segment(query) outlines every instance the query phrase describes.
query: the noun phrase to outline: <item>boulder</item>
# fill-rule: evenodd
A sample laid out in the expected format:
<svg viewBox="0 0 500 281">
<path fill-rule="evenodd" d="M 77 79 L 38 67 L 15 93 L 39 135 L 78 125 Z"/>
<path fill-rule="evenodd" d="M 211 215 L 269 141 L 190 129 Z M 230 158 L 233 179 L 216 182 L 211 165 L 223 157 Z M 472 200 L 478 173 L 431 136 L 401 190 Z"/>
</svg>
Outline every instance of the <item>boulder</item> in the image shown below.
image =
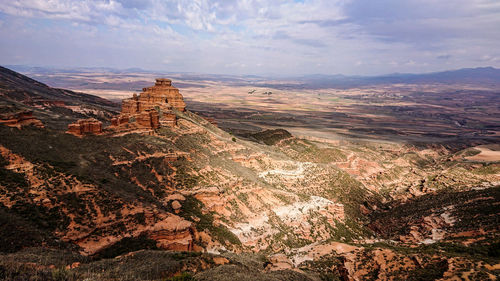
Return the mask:
<svg viewBox="0 0 500 281">
<path fill-rule="evenodd" d="M 181 251 L 192 251 L 194 243 L 194 236 L 195 230 L 191 222 L 185 220 L 177 216 L 173 215 L 162 221 L 155 224 L 150 230 L 149 237 L 157 242 L 157 246 L 162 249 L 166 250 Z"/>
<path fill-rule="evenodd" d="M 173 210 L 174 208 L 174 212 L 176 213 L 179 213 L 182 206 L 179 201 L 175 200 L 171 203 Z"/>
<path fill-rule="evenodd" d="M 228 262 L 230 261 L 226 258 L 222 257 L 213 257 L 213 260 L 216 265 L 222 265 L 230 263 Z"/>
</svg>

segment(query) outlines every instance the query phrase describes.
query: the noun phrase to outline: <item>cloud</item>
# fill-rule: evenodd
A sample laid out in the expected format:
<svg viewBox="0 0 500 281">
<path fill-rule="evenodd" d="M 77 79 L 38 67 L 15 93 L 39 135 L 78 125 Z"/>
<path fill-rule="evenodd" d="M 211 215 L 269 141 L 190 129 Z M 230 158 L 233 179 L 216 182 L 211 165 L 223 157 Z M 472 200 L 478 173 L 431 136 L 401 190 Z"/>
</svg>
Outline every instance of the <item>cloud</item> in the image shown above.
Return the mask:
<svg viewBox="0 0 500 281">
<path fill-rule="evenodd" d="M 149 7 L 151 7 L 152 3 L 151 1 L 147 0 L 117 0 L 117 2 L 121 4 L 124 8 L 130 9 L 134 9 L 143 10 Z"/>
<path fill-rule="evenodd" d="M 0 4 L 0 46 L 0 61 L 14 63 L 24 56 L 23 62 L 34 64 L 53 62 L 66 65 L 81 63 L 122 67 L 162 68 L 168 60 L 168 66 L 183 71 L 259 73 L 264 71 L 279 73 L 326 73 L 371 74 L 389 72 L 435 71 L 443 67 L 475 66 L 478 62 L 499 64 L 500 26 L 500 2 L 492 0 L 324 0 L 287 1 L 243 0 L 234 1 L 193 0 L 12 0 Z"/>
<path fill-rule="evenodd" d="M 500 39 L 499 33 L 493 34 L 494 28 L 500 26 L 500 6 L 496 0 L 459 0 L 451 1 L 411 0 L 404 1 L 396 0 L 381 0 L 377 1 L 367 0 L 358 0 L 349 2 L 344 8 L 346 16 L 350 22 L 357 25 L 360 31 L 379 39 L 391 42 L 402 42 L 420 46 L 433 46 L 440 43 L 444 40 L 452 38 L 470 37 L 479 38 L 493 38 Z"/>
</svg>

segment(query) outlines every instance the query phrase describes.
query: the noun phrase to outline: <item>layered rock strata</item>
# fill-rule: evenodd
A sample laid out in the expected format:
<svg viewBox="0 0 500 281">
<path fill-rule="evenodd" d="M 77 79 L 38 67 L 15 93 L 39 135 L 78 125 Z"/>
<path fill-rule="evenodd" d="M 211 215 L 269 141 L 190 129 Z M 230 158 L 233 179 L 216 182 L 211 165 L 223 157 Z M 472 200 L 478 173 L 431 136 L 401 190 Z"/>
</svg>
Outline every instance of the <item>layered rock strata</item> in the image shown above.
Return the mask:
<svg viewBox="0 0 500 281">
<path fill-rule="evenodd" d="M 160 124 L 163 126 L 173 127 L 177 126 L 177 117 L 175 114 L 171 113 L 163 113 L 162 117 L 160 121 Z"/>
<path fill-rule="evenodd" d="M 92 135 L 101 134 L 102 132 L 102 122 L 99 121 L 93 118 L 89 118 L 91 119 L 81 119 L 74 123 L 68 125 L 68 129 L 67 133 L 72 134 L 77 136 Z"/>
<path fill-rule="evenodd" d="M 177 116 L 173 113 L 173 109 L 181 111 L 185 111 L 185 104 L 179 90 L 171 85 L 171 79 L 160 78 L 156 80 L 155 86 L 143 88 L 143 92 L 138 95 L 134 94 L 132 98 L 122 100 L 122 109 L 121 114 L 111 119 L 112 127 L 118 127 L 122 126 L 131 127 L 129 126 L 145 129 L 155 129 L 162 126 L 175 127 L 177 124 Z"/>
<path fill-rule="evenodd" d="M 118 115 L 120 116 L 116 116 L 111 119 L 111 126 L 120 126 L 120 125 L 129 123 L 130 119 L 130 116 L 128 115 Z"/>
<path fill-rule="evenodd" d="M 160 127 L 159 124 L 159 114 L 156 110 L 152 109 L 148 110 L 146 110 L 137 114 L 136 117 L 136 122 L 139 128 L 148 128 L 155 129 Z"/>
<path fill-rule="evenodd" d="M 183 251 L 192 251 L 194 243 L 194 235 L 195 231 L 193 226 L 191 222 L 182 219 L 176 216 L 170 216 L 165 220 L 154 225 L 150 231 L 149 237 L 157 242 L 158 247 L 166 250 Z"/>
<path fill-rule="evenodd" d="M 21 112 L 13 113 L 0 115 L 0 124 L 2 124 L 11 127 L 15 127 L 19 128 L 30 125 L 41 128 L 45 127 L 44 126 L 42 122 L 34 117 L 33 116 L 33 112 L 31 111 L 23 111 Z"/>
</svg>

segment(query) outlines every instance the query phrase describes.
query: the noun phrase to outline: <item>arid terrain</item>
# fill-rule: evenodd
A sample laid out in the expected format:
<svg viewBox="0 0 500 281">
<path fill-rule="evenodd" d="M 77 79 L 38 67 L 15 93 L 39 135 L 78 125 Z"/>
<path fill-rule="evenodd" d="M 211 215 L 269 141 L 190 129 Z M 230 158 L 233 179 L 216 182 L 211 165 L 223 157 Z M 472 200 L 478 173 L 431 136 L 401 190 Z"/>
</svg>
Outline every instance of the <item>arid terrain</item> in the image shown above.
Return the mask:
<svg viewBox="0 0 500 281">
<path fill-rule="evenodd" d="M 129 72 L 85 70 L 76 71 L 27 69 L 26 74 L 52 86 L 88 93 L 117 102 L 147 86 L 154 78 L 167 75 L 176 81 L 176 85 L 181 89 L 191 111 L 216 119 L 220 127 L 236 134 L 259 131 L 263 128 L 270 129 L 284 128 L 297 136 L 333 139 L 372 139 L 398 141 L 435 142 L 483 139 L 499 140 L 500 135 L 499 82 L 495 80 L 478 81 L 465 79 L 440 82 L 429 78 L 403 80 L 393 79 L 396 83 L 361 81 L 357 83 L 346 81 L 335 82 L 325 78 L 298 78 L 268 79 L 261 77 L 184 74 L 149 72 Z"/>
<path fill-rule="evenodd" d="M 163 73 L 138 71 L 118 72 L 89 70 L 72 71 L 24 70 L 27 77 L 2 67 L 0 78 L 0 257 L 0 278 L 8 280 L 198 280 L 497 280 L 500 274 L 500 109 L 499 87 L 494 83 L 415 81 L 408 83 L 357 82 L 353 85 L 320 83 L 314 80 Z"/>
</svg>

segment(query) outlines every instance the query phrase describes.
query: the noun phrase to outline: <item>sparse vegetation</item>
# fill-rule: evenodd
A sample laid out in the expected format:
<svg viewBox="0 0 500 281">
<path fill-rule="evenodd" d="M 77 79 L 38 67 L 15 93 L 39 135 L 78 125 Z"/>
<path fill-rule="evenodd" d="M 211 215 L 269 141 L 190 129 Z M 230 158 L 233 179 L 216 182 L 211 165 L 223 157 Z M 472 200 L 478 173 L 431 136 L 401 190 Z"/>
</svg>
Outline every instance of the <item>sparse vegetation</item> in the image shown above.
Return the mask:
<svg viewBox="0 0 500 281">
<path fill-rule="evenodd" d="M 180 120 L 176 127 L 162 127 L 148 135 L 128 134 L 76 137 L 54 129 L 79 115 L 68 108 L 50 109 L 53 118 L 48 129 L 26 128 L 19 130 L 0 125 L 0 180 L 0 279 L 19 280 L 234 280 L 345 280 L 350 273 L 346 268 L 346 256 L 363 280 L 377 280 L 385 276 L 415 280 L 440 279 L 447 270 L 470 270 L 472 278 L 483 279 L 496 272 L 486 265 L 497 264 L 499 256 L 498 217 L 499 187 L 493 185 L 498 181 L 499 165 L 493 162 L 465 161 L 464 157 L 477 155 L 478 151 L 465 143 L 421 144 L 371 141 L 343 139 L 322 142 L 320 138 L 299 139 L 283 129 L 261 131 L 250 129 L 227 133 L 193 113 L 173 110 Z M 407 128 L 378 128 L 378 122 L 363 115 L 368 110 L 376 109 L 376 114 L 391 116 L 391 112 L 371 98 L 354 96 L 333 99 L 337 102 L 370 101 L 359 115 L 331 112 L 316 112 L 347 135 L 404 136 Z M 250 111 L 253 120 L 274 127 L 287 122 L 298 122 L 293 114 Z M 401 116 L 417 123 L 428 119 L 414 106 L 394 106 Z M 172 242 L 172 248 L 193 249 L 200 252 L 170 252 L 157 249 L 165 243 Z M 299 259 L 301 272 L 286 269 L 277 271 L 268 270 L 274 266 L 288 267 Z M 342 128 L 338 120 L 353 117 L 358 127 Z M 418 136 L 424 138 L 440 138 L 439 132 L 421 130 Z M 88 258 L 79 252 L 105 246 Z M 323 246 L 336 248 L 330 251 L 302 252 Z M 214 255 L 201 252 L 204 247 L 224 254 Z M 472 131 L 471 119 L 458 123 Z M 163 222 L 180 222 L 169 228 L 161 229 Z M 241 113 L 235 111 L 232 121 L 238 119 Z M 414 97 L 406 97 L 405 102 L 414 103 Z M 259 255 L 245 253 L 259 250 Z"/>
<path fill-rule="evenodd" d="M 240 246 L 241 242 L 236 235 L 235 235 L 224 226 L 223 225 L 215 226 L 213 216 L 211 213 L 203 213 L 202 208 L 203 205 L 200 201 L 193 197 L 186 197 L 186 199 L 183 203 L 180 215 L 186 219 L 190 220 L 194 217 L 199 219 L 196 225 L 198 231 L 208 230 L 219 242 L 228 246 L 233 245 Z"/>
</svg>

